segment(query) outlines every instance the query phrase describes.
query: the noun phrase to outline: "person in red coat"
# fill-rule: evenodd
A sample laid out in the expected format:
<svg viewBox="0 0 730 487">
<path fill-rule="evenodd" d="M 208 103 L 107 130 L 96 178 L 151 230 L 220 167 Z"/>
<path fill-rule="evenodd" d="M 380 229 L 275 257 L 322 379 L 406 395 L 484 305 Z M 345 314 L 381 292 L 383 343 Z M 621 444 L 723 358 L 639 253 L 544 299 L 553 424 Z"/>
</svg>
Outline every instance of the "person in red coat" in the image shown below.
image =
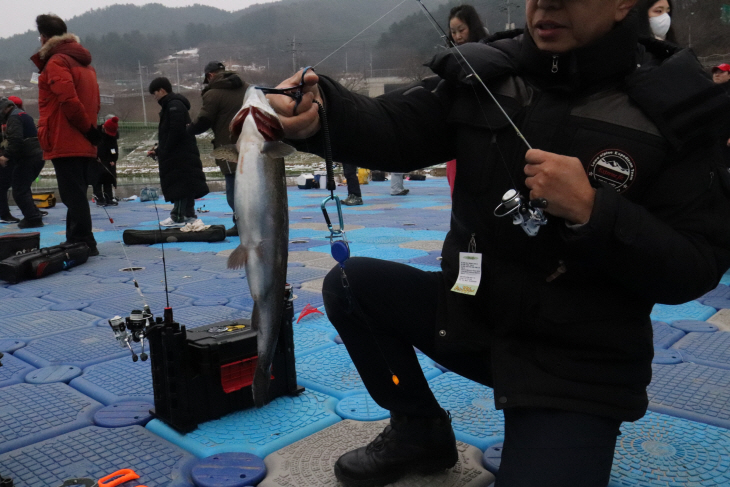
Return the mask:
<svg viewBox="0 0 730 487">
<path fill-rule="evenodd" d="M 39 103 L 38 138 L 46 160 L 52 160 L 55 169 L 61 201 L 68 207 L 66 235 L 68 243 L 86 242 L 91 250 L 90 255 L 98 255 L 92 228 L 90 209 L 87 197 L 87 187 L 95 182 L 97 149 L 101 136 L 96 125 L 100 104 L 99 89 L 95 71 L 91 65 L 91 53 L 80 44 L 77 36 L 67 33 L 66 22 L 54 15 L 39 15 L 36 20 L 42 46 L 31 59 L 39 69 Z"/>
</svg>

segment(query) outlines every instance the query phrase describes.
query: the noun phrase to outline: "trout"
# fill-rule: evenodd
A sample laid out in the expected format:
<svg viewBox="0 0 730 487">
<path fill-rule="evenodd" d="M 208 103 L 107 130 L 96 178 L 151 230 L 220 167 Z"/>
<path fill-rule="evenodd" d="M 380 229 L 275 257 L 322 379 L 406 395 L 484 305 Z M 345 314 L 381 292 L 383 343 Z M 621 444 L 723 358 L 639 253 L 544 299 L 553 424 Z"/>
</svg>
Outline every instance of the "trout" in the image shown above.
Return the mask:
<svg viewBox="0 0 730 487">
<path fill-rule="evenodd" d="M 242 107 L 232 121 L 230 127 L 233 138 L 237 135 L 238 162 L 235 177 L 235 212 L 240 244 L 229 257 L 227 267 L 235 270 L 245 267 L 245 273 L 254 303 L 251 326 L 258 332 L 257 340 L 258 356 L 252 387 L 253 397 L 256 408 L 267 404 L 273 357 L 277 343 L 282 319 L 287 268 L 289 223 L 284 158 L 296 150 L 279 140 L 284 136 L 279 119 L 261 91 L 252 87 L 247 90 Z"/>
</svg>

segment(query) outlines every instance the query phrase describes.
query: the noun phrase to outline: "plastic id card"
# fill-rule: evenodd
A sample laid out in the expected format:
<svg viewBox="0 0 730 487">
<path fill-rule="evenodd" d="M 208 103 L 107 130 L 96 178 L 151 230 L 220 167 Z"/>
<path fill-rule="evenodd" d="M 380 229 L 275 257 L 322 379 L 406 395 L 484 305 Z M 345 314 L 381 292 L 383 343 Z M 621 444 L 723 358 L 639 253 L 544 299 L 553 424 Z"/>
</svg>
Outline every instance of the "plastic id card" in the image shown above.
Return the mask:
<svg viewBox="0 0 730 487">
<path fill-rule="evenodd" d="M 476 253 L 460 252 L 459 263 L 459 274 L 456 282 L 450 291 L 474 296 L 477 292 L 480 283 L 482 270 L 482 254 Z"/>
</svg>

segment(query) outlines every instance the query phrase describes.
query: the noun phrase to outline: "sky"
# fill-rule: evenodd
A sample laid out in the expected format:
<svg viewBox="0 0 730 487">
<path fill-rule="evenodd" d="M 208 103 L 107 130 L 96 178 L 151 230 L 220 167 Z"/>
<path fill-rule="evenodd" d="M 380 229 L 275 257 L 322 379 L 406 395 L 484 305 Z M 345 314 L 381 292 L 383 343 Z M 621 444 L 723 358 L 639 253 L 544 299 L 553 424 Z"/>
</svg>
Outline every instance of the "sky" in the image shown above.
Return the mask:
<svg viewBox="0 0 730 487">
<path fill-rule="evenodd" d="M 12 12 L 12 21 L 5 20 L 0 28 L 0 38 L 7 37 L 35 29 L 35 17 L 42 13 L 53 13 L 64 19 L 68 19 L 81 14 L 89 10 L 101 8 L 116 4 L 129 4 L 142 5 L 150 3 L 159 3 L 169 7 L 181 7 L 196 4 L 209 5 L 224 10 L 233 11 L 242 9 L 257 3 L 268 3 L 275 0 L 115 0 L 23 0 L 13 3 Z"/>
</svg>

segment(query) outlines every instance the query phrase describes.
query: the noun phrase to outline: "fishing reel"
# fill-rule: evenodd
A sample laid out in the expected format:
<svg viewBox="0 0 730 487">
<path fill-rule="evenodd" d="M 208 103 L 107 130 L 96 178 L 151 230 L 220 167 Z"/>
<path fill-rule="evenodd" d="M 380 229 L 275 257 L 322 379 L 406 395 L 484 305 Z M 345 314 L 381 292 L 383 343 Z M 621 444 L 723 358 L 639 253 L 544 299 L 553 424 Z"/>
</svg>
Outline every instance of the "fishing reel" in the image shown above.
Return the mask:
<svg viewBox="0 0 730 487">
<path fill-rule="evenodd" d="M 123 348 L 127 348 L 131 351 L 133 361 L 136 362 L 140 359 L 145 362 L 149 357 L 145 352 L 145 339 L 149 328 L 156 323 L 150 310 L 149 306 L 145 306 L 143 310 L 133 310 L 128 317 L 123 318 L 118 316 L 108 320 L 109 324 L 112 329 L 117 340 Z M 141 352 L 138 357 L 130 342 L 141 343 Z"/>
<path fill-rule="evenodd" d="M 538 234 L 540 227 L 547 224 L 547 219 L 542 210 L 547 207 L 548 203 L 544 198 L 540 198 L 530 201 L 524 198 L 518 191 L 511 189 L 504 194 L 501 202 L 493 212 L 496 217 L 500 217 L 512 216 L 513 224 L 521 226 L 528 236 L 534 237 Z"/>
</svg>

